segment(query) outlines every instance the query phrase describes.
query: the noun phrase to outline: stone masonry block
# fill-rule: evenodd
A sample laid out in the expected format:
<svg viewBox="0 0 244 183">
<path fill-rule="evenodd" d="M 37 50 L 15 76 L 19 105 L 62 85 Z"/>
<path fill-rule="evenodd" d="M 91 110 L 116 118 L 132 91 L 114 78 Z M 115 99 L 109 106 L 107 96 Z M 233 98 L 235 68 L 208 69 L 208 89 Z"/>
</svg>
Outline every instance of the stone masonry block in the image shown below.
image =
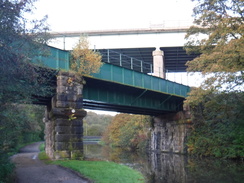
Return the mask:
<svg viewBox="0 0 244 183">
<path fill-rule="evenodd" d="M 71 132 L 74 134 L 83 134 L 83 130 L 82 126 L 77 126 L 79 127 L 73 127 L 71 128 Z"/>
<path fill-rule="evenodd" d="M 80 102 L 76 102 L 76 109 L 82 109 L 83 107 L 83 101 L 82 103 Z"/>
<path fill-rule="evenodd" d="M 64 86 L 57 86 L 56 91 L 58 94 L 62 94 L 66 93 L 66 87 Z"/>
<path fill-rule="evenodd" d="M 80 119 L 71 120 L 59 118 L 55 120 L 55 124 L 58 126 L 70 126 L 70 125 L 75 127 L 75 126 L 79 127 L 83 125 L 83 121 Z"/>
<path fill-rule="evenodd" d="M 56 94 L 56 96 L 55 96 L 57 101 L 67 101 L 67 94 Z"/>
<path fill-rule="evenodd" d="M 55 132 L 57 132 L 59 134 L 70 134 L 71 132 L 71 127 L 69 126 L 56 126 L 55 128 Z"/>
<path fill-rule="evenodd" d="M 55 123 L 58 127 L 59 125 L 62 126 L 70 126 L 71 124 L 71 122 L 67 119 L 59 118 L 55 120 Z"/>
<path fill-rule="evenodd" d="M 73 108 L 52 108 L 49 115 L 50 118 L 54 117 L 69 118 L 70 115 L 74 114 L 74 116 L 78 118 L 82 118 L 86 116 L 86 114 L 87 114 L 85 110 L 81 109 L 75 109 L 74 113 L 72 110 L 75 108 L 71 109 Z"/>
<path fill-rule="evenodd" d="M 67 101 L 76 102 L 79 96 L 74 94 L 67 94 Z"/>
<path fill-rule="evenodd" d="M 76 89 L 77 89 L 76 92 L 77 95 L 82 95 L 83 88 L 82 84 L 81 86 L 77 86 Z"/>
<path fill-rule="evenodd" d="M 55 106 L 55 107 L 62 108 L 69 108 L 70 107 L 68 102 L 66 101 L 56 101 Z"/>
<path fill-rule="evenodd" d="M 55 132 L 57 132 L 59 134 L 81 134 L 83 133 L 83 129 L 82 126 L 73 126 L 75 127 L 71 126 L 56 126 L 55 128 Z"/>
<path fill-rule="evenodd" d="M 83 148 L 83 142 L 55 142 L 55 150 L 57 151 L 68 150 L 72 151 L 73 150 L 82 150 Z"/>
<path fill-rule="evenodd" d="M 55 142 L 55 150 L 57 151 L 68 150 L 71 145 L 71 143 L 69 142 Z"/>
<path fill-rule="evenodd" d="M 82 95 L 78 95 L 76 102 L 82 103 L 83 105 L 83 99 Z"/>
<path fill-rule="evenodd" d="M 69 86 L 70 84 L 68 81 L 69 77 L 67 76 L 58 76 L 57 79 L 57 85 L 60 86 Z"/>
<path fill-rule="evenodd" d="M 77 142 L 82 141 L 82 135 L 80 134 L 56 134 L 55 137 L 55 141 L 58 142 L 72 142 L 70 141 L 75 142 L 73 141 Z"/>
<path fill-rule="evenodd" d="M 56 105 L 55 106 L 59 108 L 66 108 L 81 109 L 83 107 L 83 103 L 79 102 L 75 102 L 65 101 L 56 101 Z"/>
<path fill-rule="evenodd" d="M 77 120 L 71 120 L 71 125 L 74 126 L 75 126 L 79 127 L 83 125 L 83 121 L 79 119 L 75 119 Z"/>
</svg>

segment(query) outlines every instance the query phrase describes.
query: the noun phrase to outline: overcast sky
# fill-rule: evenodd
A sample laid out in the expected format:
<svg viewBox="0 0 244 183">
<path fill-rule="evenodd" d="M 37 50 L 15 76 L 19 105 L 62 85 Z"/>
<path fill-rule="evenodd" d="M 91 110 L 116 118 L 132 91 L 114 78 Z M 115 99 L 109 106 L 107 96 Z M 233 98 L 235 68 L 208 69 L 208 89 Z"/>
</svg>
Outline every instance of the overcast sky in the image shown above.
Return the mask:
<svg viewBox="0 0 244 183">
<path fill-rule="evenodd" d="M 144 28 L 147 28 L 155 26 L 159 26 L 168 24 L 164 22 L 183 22 L 192 20 L 191 14 L 192 16 L 193 3 L 189 0 L 40 0 L 35 4 L 36 8 L 34 16 L 40 18 L 48 14 L 48 22 L 52 31 L 71 31 L 90 30 L 113 29 Z"/>
</svg>

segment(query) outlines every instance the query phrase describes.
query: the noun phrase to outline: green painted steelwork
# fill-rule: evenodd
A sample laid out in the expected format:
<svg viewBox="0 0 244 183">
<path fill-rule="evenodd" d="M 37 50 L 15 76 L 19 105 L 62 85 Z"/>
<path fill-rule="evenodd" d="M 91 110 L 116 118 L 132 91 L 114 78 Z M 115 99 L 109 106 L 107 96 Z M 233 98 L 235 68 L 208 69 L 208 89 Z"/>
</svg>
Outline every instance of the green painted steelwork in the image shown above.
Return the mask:
<svg viewBox="0 0 244 183">
<path fill-rule="evenodd" d="M 51 47 L 47 47 L 48 51 L 47 49 L 48 53 L 47 56 L 40 56 L 34 59 L 33 62 L 41 65 L 45 67 L 47 67 L 55 69 L 69 70 L 70 68 L 69 57 L 70 59 L 70 52 L 68 51 L 62 50 L 55 48 Z"/>
<path fill-rule="evenodd" d="M 85 77 L 86 83 L 83 90 L 84 104 L 86 108 L 91 109 L 111 110 L 113 111 L 130 113 L 139 114 L 159 114 L 182 110 L 183 105 L 184 97 L 180 97 L 178 96 L 146 89 L 122 84 L 116 82 L 112 82 L 91 77 Z"/>
<path fill-rule="evenodd" d="M 100 70 L 100 72 L 92 75 L 95 78 L 99 79 L 118 83 L 129 86 L 136 87 L 162 93 L 174 95 L 181 97 L 186 97 L 188 92 L 190 88 L 187 86 L 173 82 L 160 78 L 145 74 L 117 66 L 105 63 L 104 63 Z"/>
<path fill-rule="evenodd" d="M 184 100 L 190 88 L 187 86 L 149 75 L 139 72 L 114 65 L 106 63 L 104 63 L 100 70 L 100 72 L 91 76 L 85 76 L 86 84 L 83 91 L 84 107 L 91 109 L 109 110 L 113 111 L 133 113 L 144 114 L 156 114 L 172 112 L 182 110 Z M 50 47 L 50 57 L 43 57 L 39 58 L 44 66 L 55 69 L 60 69 L 69 70 L 69 60 L 70 54 L 69 52 Z"/>
</svg>

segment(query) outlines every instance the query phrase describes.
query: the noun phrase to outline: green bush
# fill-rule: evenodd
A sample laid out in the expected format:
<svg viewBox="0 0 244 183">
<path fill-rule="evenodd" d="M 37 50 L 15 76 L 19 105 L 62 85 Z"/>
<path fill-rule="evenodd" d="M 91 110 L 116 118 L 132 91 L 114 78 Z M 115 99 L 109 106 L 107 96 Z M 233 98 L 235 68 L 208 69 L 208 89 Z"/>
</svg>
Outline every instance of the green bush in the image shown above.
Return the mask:
<svg viewBox="0 0 244 183">
<path fill-rule="evenodd" d="M 0 182 L 5 182 L 8 177 L 12 172 L 13 166 L 9 160 L 10 155 L 18 152 L 19 148 L 23 147 L 23 145 L 33 142 L 42 140 L 43 138 L 42 133 L 43 135 L 44 127 L 42 120 L 44 113 L 44 108 L 39 106 L 30 105 L 10 104 L 0 105 L 0 156 Z"/>
<path fill-rule="evenodd" d="M 188 140 L 189 152 L 190 154 L 200 156 L 212 156 L 220 158 L 243 158 L 244 156 L 244 94 L 242 93 L 233 93 L 220 93 L 216 94 L 210 93 L 206 94 L 199 100 L 195 103 L 190 103 L 193 115 L 194 129 L 190 136 Z"/>
<path fill-rule="evenodd" d="M 0 155 L 0 183 L 11 182 L 11 177 L 12 179 L 11 175 L 13 171 L 14 167 L 14 164 L 10 163 L 9 158 L 11 158 L 7 155 L 2 153 Z"/>
</svg>

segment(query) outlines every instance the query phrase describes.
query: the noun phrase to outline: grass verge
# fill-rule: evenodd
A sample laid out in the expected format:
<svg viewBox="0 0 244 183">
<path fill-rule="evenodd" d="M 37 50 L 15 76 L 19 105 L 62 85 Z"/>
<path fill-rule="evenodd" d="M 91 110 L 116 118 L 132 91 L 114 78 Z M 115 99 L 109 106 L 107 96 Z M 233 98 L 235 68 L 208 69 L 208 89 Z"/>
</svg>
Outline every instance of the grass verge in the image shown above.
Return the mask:
<svg viewBox="0 0 244 183">
<path fill-rule="evenodd" d="M 78 172 L 82 175 L 90 179 L 95 181 L 97 183 L 141 183 L 145 182 L 143 175 L 139 172 L 128 167 L 124 165 L 117 164 L 113 162 L 101 161 L 83 161 L 73 160 L 70 160 L 66 161 L 55 161 L 51 163 L 53 164 L 60 165 L 71 169 Z"/>
<path fill-rule="evenodd" d="M 143 175 L 139 172 L 124 165 L 117 164 L 113 162 L 101 161 L 86 161 L 70 160 L 60 161 L 62 160 L 56 161 L 51 161 L 49 157 L 46 154 L 44 150 L 45 147 L 43 142 L 43 144 L 41 144 L 39 148 L 41 152 L 38 154 L 39 159 L 49 164 L 54 164 L 62 166 L 73 170 L 80 173 L 81 175 L 86 177 L 91 180 L 93 180 L 97 183 L 115 183 L 113 182 L 120 183 L 144 183 L 145 181 Z"/>
</svg>

